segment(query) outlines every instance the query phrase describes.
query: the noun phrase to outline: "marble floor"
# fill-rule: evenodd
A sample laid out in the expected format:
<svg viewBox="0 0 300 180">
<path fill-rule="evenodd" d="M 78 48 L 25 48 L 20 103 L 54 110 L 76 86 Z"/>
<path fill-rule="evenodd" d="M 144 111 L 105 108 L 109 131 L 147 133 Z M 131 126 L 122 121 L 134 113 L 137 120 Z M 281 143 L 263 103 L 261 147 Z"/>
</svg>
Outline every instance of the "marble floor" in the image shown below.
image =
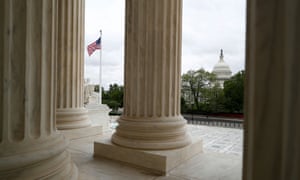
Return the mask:
<svg viewBox="0 0 300 180">
<path fill-rule="evenodd" d="M 241 129 L 230 128 L 216 127 L 209 126 L 195 125 L 188 125 L 189 132 L 193 135 L 197 135 L 201 137 L 202 138 L 204 142 L 203 147 L 204 145 L 204 152 L 213 152 L 229 154 L 242 156 L 243 146 L 243 130 Z"/>
<path fill-rule="evenodd" d="M 79 170 L 79 179 L 84 180 L 92 180 L 96 179 L 111 180 L 168 180 L 237 180 L 241 179 L 242 164 L 243 130 L 239 129 L 194 125 L 188 125 L 188 130 L 193 137 L 195 135 L 203 137 L 203 144 L 204 152 L 199 154 L 177 167 L 170 171 L 169 176 L 158 176 L 151 174 L 147 171 L 118 162 L 102 158 L 93 157 L 93 141 L 104 136 L 110 136 L 111 132 L 109 133 L 70 140 L 68 150 L 71 154 L 73 159 Z M 115 124 L 111 124 L 111 127 L 115 127 Z"/>
</svg>

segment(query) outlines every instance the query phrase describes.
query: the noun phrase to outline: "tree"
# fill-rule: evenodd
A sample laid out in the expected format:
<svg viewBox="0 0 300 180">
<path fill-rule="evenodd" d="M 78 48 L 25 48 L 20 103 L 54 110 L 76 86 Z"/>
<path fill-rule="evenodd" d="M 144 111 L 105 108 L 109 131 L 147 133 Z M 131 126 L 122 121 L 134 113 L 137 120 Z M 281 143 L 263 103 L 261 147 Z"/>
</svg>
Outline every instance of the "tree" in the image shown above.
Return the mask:
<svg viewBox="0 0 300 180">
<path fill-rule="evenodd" d="M 119 108 L 117 107 L 123 107 L 123 102 L 124 90 L 123 86 L 119 86 L 118 84 L 110 84 L 109 86 L 109 90 L 107 91 L 102 91 L 103 93 L 102 97 L 103 103 L 108 105 L 111 109 L 116 110 Z"/>
<path fill-rule="evenodd" d="M 181 113 L 186 113 L 188 111 L 188 107 L 184 98 L 184 97 L 181 96 Z"/>
<path fill-rule="evenodd" d="M 99 92 L 99 85 L 95 85 L 94 88 L 94 92 Z"/>
<path fill-rule="evenodd" d="M 241 71 L 237 73 L 228 80 L 224 82 L 224 89 L 225 105 L 227 109 L 231 112 L 243 112 L 244 94 L 244 86 L 245 72 L 243 71 Z"/>
<path fill-rule="evenodd" d="M 205 87 L 202 91 L 203 100 L 201 103 L 201 110 L 204 112 L 208 113 L 212 113 L 225 112 L 225 107 L 224 103 L 225 101 L 223 89 L 221 87 L 218 83 L 213 84 L 215 85 L 209 87 Z"/>
<path fill-rule="evenodd" d="M 196 71 L 192 70 L 191 70 L 187 72 L 188 73 L 182 75 L 182 88 L 183 94 L 187 94 L 191 97 L 192 103 L 193 104 L 195 105 L 197 111 L 200 111 L 200 101 L 205 101 L 203 94 L 205 90 L 205 88 L 212 86 L 216 79 L 216 75 L 212 73 L 206 71 L 202 68 Z"/>
</svg>

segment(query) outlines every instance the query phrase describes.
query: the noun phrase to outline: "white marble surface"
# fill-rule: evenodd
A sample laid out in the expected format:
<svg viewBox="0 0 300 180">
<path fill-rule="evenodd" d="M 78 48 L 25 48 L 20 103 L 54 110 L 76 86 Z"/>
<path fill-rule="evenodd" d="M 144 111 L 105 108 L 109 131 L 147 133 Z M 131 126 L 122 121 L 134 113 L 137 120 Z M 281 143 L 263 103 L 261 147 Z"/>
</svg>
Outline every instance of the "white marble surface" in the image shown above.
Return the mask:
<svg viewBox="0 0 300 180">
<path fill-rule="evenodd" d="M 196 135 L 200 136 L 203 140 L 203 147 L 205 152 L 213 152 L 229 154 L 237 155 L 241 156 L 242 155 L 243 147 L 243 130 L 241 129 L 230 128 L 214 127 L 209 126 L 193 125 L 188 125 L 188 130 L 192 135 Z"/>
<path fill-rule="evenodd" d="M 93 157 L 93 145 L 94 141 L 105 136 L 109 136 L 107 134 L 72 140 L 70 142 L 68 149 L 72 156 L 73 160 L 76 164 L 79 170 L 79 179 L 84 180 L 102 179 L 107 180 L 145 180 L 149 179 L 154 180 L 215 180 L 223 179 L 221 180 L 237 180 L 241 179 L 242 169 L 242 148 L 243 130 L 237 129 L 214 127 L 202 126 L 188 125 L 188 131 L 193 135 L 197 135 L 202 136 L 204 144 L 204 152 L 185 162 L 171 171 L 168 176 L 160 176 L 154 175 L 144 170 L 121 163 L 102 158 Z M 111 127 L 113 127 L 117 124 L 112 124 Z"/>
</svg>

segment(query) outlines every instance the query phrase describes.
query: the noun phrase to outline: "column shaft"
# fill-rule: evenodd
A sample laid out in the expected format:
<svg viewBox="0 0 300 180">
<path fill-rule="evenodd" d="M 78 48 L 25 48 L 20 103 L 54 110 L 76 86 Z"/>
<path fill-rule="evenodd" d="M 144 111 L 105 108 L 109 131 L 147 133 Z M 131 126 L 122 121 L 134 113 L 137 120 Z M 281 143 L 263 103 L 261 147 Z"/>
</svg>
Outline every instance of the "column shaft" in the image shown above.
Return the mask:
<svg viewBox="0 0 300 180">
<path fill-rule="evenodd" d="M 56 114 L 57 120 L 56 124 L 58 129 L 68 129 L 86 127 L 90 125 L 91 123 L 87 115 L 87 110 L 83 106 L 83 81 L 84 59 L 83 47 L 84 43 L 84 0 L 64 0 L 62 1 L 58 1 L 58 59 L 57 63 L 58 65 L 57 78 L 58 82 L 57 91 L 57 107 Z"/>
<path fill-rule="evenodd" d="M 119 120 L 119 125 L 112 139 L 114 143 L 128 147 L 144 149 L 169 149 L 183 147 L 191 142 L 185 128 L 186 122 L 180 114 L 180 97 L 181 51 L 181 34 L 182 0 L 126 0 L 126 18 L 125 73 L 125 83 L 124 112 L 122 116 Z"/>
<path fill-rule="evenodd" d="M 56 20 L 56 0 L 32 1 L 18 1 L 4 0 L 0 2 L 0 21 L 2 25 L 0 29 L 0 107 L 0 179 L 30 179 L 51 178 L 55 179 L 68 178 L 72 179 L 77 178 L 77 168 L 72 162 L 69 155 L 65 150 L 67 145 L 63 136 L 55 131 L 55 84 L 56 58 L 55 54 L 56 44 Z"/>
<path fill-rule="evenodd" d="M 300 73 L 299 69 L 300 65 L 300 50 L 299 46 L 300 38 L 300 4 L 298 0 L 259 1 L 259 0 L 248 1 L 247 8 L 247 20 L 246 75 L 246 98 L 245 109 L 246 113 L 245 126 L 245 138 L 243 174 L 243 180 L 270 179 L 277 180 L 292 179 L 300 179 L 300 121 Z"/>
</svg>

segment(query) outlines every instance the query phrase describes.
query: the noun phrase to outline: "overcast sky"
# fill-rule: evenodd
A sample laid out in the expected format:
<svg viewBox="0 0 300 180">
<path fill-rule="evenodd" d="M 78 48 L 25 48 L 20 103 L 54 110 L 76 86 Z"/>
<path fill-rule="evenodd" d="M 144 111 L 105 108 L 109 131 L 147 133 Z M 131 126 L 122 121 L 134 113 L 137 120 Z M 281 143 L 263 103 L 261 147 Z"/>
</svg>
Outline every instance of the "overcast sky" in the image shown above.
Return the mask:
<svg viewBox="0 0 300 180">
<path fill-rule="evenodd" d="M 183 30 L 182 53 L 182 74 L 192 69 L 198 69 L 202 67 L 207 71 L 211 71 L 214 65 L 218 62 L 219 58 L 220 49 L 224 49 L 224 59 L 234 73 L 244 69 L 245 55 L 245 18 L 246 9 L 245 0 L 183 0 L 183 22 L 182 26 Z M 98 38 L 100 29 L 103 31 L 102 38 L 102 85 L 106 90 L 110 84 L 115 83 L 123 85 L 124 63 L 124 48 L 125 0 L 86 0 L 85 32 L 85 47 L 94 41 Z M 85 78 L 89 78 L 91 83 L 99 83 L 99 63 L 100 55 L 98 50 L 91 56 L 89 57 L 85 49 Z"/>
</svg>

